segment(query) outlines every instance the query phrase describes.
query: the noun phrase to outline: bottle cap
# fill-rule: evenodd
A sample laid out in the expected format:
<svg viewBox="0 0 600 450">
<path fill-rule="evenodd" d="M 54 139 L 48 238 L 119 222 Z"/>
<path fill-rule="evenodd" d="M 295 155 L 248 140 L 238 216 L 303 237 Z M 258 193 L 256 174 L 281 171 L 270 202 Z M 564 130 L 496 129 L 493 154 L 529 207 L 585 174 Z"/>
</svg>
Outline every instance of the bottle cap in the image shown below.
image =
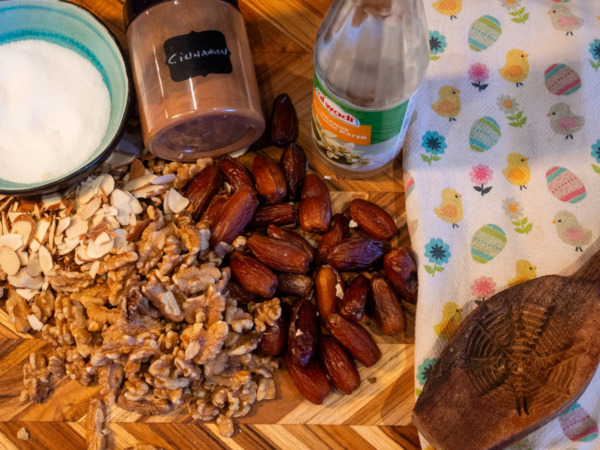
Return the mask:
<svg viewBox="0 0 600 450">
<path fill-rule="evenodd" d="M 174 0 L 125 0 L 123 8 L 123 17 L 126 27 L 140 14 L 150 8 L 158 4 L 168 2 Z M 219 1 L 230 4 L 239 10 L 238 0 L 217 0 Z M 200 3 L 204 0 L 199 0 L 198 3 Z"/>
</svg>

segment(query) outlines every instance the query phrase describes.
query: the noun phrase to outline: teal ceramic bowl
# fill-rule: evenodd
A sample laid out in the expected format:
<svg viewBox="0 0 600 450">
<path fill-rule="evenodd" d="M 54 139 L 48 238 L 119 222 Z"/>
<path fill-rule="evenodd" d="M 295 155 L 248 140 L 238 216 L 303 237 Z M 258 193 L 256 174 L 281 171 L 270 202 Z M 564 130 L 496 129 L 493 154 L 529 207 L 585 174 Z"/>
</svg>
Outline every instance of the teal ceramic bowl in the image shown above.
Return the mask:
<svg viewBox="0 0 600 450">
<path fill-rule="evenodd" d="M 90 12 L 79 6 L 68 2 L 55 1 L 9 0 L 0 2 L 0 45 L 29 39 L 42 40 L 73 50 L 91 62 L 101 74 L 110 94 L 111 104 L 111 115 L 107 131 L 101 144 L 92 155 L 82 166 L 70 173 L 59 178 L 35 184 L 20 184 L 0 179 L 0 193 L 12 195 L 30 195 L 53 192 L 72 185 L 86 177 L 103 163 L 121 139 L 131 104 L 131 96 L 133 88 L 131 75 L 121 46 L 110 30 Z"/>
</svg>

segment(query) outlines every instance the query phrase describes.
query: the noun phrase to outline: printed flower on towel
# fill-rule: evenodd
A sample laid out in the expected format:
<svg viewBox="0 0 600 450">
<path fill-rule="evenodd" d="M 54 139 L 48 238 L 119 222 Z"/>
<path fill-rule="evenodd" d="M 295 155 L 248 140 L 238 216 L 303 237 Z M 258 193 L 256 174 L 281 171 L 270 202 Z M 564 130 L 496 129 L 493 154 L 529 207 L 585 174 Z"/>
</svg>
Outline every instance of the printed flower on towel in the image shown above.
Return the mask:
<svg viewBox="0 0 600 450">
<path fill-rule="evenodd" d="M 488 299 L 495 294 L 496 283 L 489 277 L 483 276 L 476 280 L 475 280 L 471 288 L 472 292 L 472 295 L 476 298 L 475 303 L 478 305 Z"/>
<path fill-rule="evenodd" d="M 470 172 L 471 182 L 478 185 L 473 187 L 477 192 L 481 192 L 482 196 L 490 192 L 493 186 L 485 187 L 492 179 L 493 171 L 486 165 L 480 164 L 472 167 L 472 171 Z"/>
<path fill-rule="evenodd" d="M 444 53 L 445 49 L 447 46 L 445 36 L 441 34 L 437 31 L 429 31 L 430 58 L 431 61 L 439 60 L 440 58 L 439 54 Z"/>
<path fill-rule="evenodd" d="M 521 219 L 524 214 L 523 208 L 519 205 L 521 204 L 513 198 L 506 198 L 503 202 L 503 208 L 505 213 L 510 219 L 512 224 L 516 226 L 515 231 L 520 234 L 528 234 L 532 230 L 533 224 L 528 222 L 527 217 Z"/>
<path fill-rule="evenodd" d="M 468 73 L 473 86 L 478 88 L 480 92 L 488 87 L 488 84 L 481 84 L 488 80 L 489 76 L 489 70 L 485 64 L 477 63 L 470 66 Z"/>
<path fill-rule="evenodd" d="M 591 155 L 595 158 L 596 162 L 600 163 L 600 138 L 596 143 L 591 146 L 592 150 Z M 600 167 L 593 164 L 592 163 L 592 167 L 596 173 L 600 174 Z"/>
<path fill-rule="evenodd" d="M 430 157 L 424 154 L 421 154 L 422 159 L 430 165 L 434 161 L 438 161 L 442 158 L 436 155 L 445 154 L 445 149 L 447 148 L 447 144 L 445 142 L 445 138 L 436 131 L 427 131 L 427 133 L 423 136 L 422 145 L 426 152 L 431 153 Z"/>
<path fill-rule="evenodd" d="M 600 67 L 600 39 L 596 39 L 595 41 L 590 44 L 590 48 L 589 51 L 592 55 L 593 59 L 589 60 L 590 63 L 593 69 L 594 68 L 597 72 Z"/>
<path fill-rule="evenodd" d="M 527 121 L 527 117 L 523 117 L 523 112 L 519 110 L 519 105 L 516 100 L 508 95 L 502 95 L 497 98 L 497 104 L 499 108 L 506 116 L 509 121 L 509 125 L 516 128 L 523 128 L 523 126 Z"/>
<path fill-rule="evenodd" d="M 515 17 L 511 19 L 513 22 L 520 23 L 525 23 L 529 17 L 529 13 L 525 13 L 525 7 L 521 7 L 521 0 L 500 0 L 503 7 L 507 9 L 507 10 L 510 15 Z"/>
<path fill-rule="evenodd" d="M 417 379 L 422 387 L 424 386 L 438 358 L 428 359 L 424 359 L 422 364 L 418 366 L 417 371 Z"/>
<path fill-rule="evenodd" d="M 434 277 L 435 273 L 444 271 L 444 267 L 441 267 L 442 264 L 447 264 L 451 255 L 448 244 L 444 243 L 442 239 L 437 239 L 433 238 L 429 243 L 425 245 L 425 257 L 429 259 L 430 263 L 434 263 L 434 267 L 426 265 L 424 266 L 426 271 Z"/>
</svg>

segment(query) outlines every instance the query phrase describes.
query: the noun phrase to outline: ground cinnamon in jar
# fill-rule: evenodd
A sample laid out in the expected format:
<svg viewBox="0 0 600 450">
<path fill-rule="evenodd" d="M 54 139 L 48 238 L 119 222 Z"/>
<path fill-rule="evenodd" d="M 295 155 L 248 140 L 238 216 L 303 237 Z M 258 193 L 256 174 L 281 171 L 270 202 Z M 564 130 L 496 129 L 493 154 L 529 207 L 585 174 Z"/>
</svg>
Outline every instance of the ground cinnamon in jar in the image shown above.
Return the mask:
<svg viewBox="0 0 600 450">
<path fill-rule="evenodd" d="M 217 156 L 246 148 L 260 137 L 266 126 L 261 109 L 257 83 L 243 17 L 237 6 L 237 0 L 127 0 L 124 7 L 125 19 L 128 24 L 127 37 L 146 147 L 157 156 L 173 160 L 194 160 L 201 156 Z"/>
</svg>

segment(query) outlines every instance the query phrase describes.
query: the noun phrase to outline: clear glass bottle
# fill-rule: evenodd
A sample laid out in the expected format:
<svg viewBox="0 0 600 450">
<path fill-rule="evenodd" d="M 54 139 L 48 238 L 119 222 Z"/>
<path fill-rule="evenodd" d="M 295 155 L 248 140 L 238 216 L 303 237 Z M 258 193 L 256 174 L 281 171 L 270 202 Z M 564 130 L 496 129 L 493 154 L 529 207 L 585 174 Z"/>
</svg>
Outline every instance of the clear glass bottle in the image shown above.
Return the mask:
<svg viewBox="0 0 600 450">
<path fill-rule="evenodd" d="M 381 172 L 391 165 L 401 149 L 414 108 L 414 96 L 424 78 L 429 61 L 428 33 L 422 0 L 335 0 L 318 32 L 314 54 L 315 74 L 314 78 L 312 131 L 313 141 L 322 159 L 335 173 L 352 178 L 367 178 Z"/>
</svg>

